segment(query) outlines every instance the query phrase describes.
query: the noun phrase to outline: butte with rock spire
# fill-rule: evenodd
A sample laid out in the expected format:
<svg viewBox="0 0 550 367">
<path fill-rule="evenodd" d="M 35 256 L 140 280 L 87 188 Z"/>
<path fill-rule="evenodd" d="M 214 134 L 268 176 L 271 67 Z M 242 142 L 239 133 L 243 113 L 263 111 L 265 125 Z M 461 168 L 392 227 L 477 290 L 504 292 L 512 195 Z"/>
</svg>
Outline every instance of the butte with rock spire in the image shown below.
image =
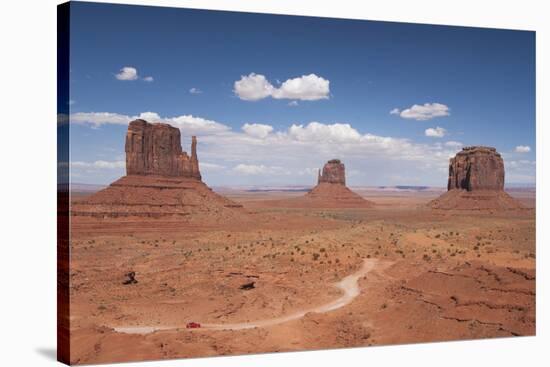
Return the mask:
<svg viewBox="0 0 550 367">
<path fill-rule="evenodd" d="M 197 139 L 193 135 L 190 156 L 182 150 L 180 130 L 166 123 L 150 123 L 144 120 L 139 119 L 131 122 L 128 127 L 125 144 L 126 162 L 126 175 L 112 183 L 106 188 L 85 199 L 74 202 L 71 211 L 75 217 L 108 218 L 169 218 L 181 220 L 204 220 L 208 222 L 218 222 L 236 217 L 243 214 L 240 205 L 214 192 L 202 181 L 197 153 Z"/>
<path fill-rule="evenodd" d="M 317 185 L 304 196 L 288 199 L 268 201 L 271 206 L 279 207 L 300 208 L 370 208 L 375 204 L 365 199 L 348 188 L 346 184 L 345 165 L 338 159 L 333 159 L 328 161 L 318 173 L 317 178 Z"/>
<path fill-rule="evenodd" d="M 345 165 L 338 159 L 331 159 L 323 167 L 323 169 L 318 171 L 318 181 L 315 187 L 303 197 L 304 201 L 308 202 L 308 206 L 315 207 L 355 208 L 370 207 L 375 204 L 365 199 L 351 190 L 346 185 Z"/>
</svg>

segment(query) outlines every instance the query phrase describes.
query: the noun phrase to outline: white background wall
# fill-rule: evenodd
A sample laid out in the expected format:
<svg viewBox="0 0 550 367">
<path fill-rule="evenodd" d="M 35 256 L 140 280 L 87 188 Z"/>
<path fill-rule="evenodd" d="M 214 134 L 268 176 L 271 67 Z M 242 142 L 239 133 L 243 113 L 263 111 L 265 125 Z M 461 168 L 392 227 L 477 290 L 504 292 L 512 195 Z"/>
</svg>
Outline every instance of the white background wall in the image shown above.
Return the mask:
<svg viewBox="0 0 550 367">
<path fill-rule="evenodd" d="M 0 173 L 0 262 L 0 366 L 26 366 L 51 365 L 55 364 L 56 332 L 56 199 L 56 4 L 56 0 L 19 1 L 0 1 L 0 105 L 3 112 L 0 125 Z M 550 22 L 544 0 L 498 1 L 387 0 L 368 3 L 364 1 L 274 0 L 251 1 L 241 0 L 189 0 L 171 1 L 151 0 L 127 3 L 336 17 L 537 30 L 537 189 L 537 337 L 350 349 L 334 351 L 305 352 L 158 362 L 126 365 L 193 366 L 247 366 L 316 365 L 321 366 L 352 365 L 493 366 L 543 365 L 548 362 L 549 329 L 548 274 L 549 257 L 546 248 L 549 238 L 549 151 L 543 142 L 549 139 L 548 118 L 549 114 Z"/>
</svg>

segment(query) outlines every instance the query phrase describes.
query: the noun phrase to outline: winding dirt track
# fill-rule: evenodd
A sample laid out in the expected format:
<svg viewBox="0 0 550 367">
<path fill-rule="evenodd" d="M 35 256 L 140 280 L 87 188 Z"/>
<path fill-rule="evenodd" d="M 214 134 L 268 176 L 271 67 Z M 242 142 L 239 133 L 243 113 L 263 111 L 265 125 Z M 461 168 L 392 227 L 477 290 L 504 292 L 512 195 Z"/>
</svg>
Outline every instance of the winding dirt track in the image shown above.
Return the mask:
<svg viewBox="0 0 550 367">
<path fill-rule="evenodd" d="M 378 261 L 375 259 L 365 259 L 363 265 L 360 270 L 344 278 L 333 285 L 342 290 L 344 294 L 337 299 L 325 304 L 311 308 L 302 310 L 291 314 L 279 317 L 249 322 L 237 323 L 215 324 L 202 324 L 200 330 L 239 330 L 270 326 L 283 323 L 301 318 L 308 313 L 326 313 L 338 309 L 347 305 L 361 293 L 358 283 L 358 280 L 374 269 Z M 162 330 L 175 330 L 185 328 L 185 326 L 137 326 L 135 327 L 113 327 L 116 332 L 131 334 L 147 334 Z"/>
</svg>

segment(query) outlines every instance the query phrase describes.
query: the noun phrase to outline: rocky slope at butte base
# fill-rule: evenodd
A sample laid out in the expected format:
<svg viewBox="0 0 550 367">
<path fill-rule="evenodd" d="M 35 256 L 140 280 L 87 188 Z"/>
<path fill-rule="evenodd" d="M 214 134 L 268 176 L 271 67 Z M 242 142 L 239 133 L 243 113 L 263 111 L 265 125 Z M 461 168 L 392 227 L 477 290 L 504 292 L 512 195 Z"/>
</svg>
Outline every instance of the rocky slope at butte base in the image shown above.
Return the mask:
<svg viewBox="0 0 550 367">
<path fill-rule="evenodd" d="M 331 208 L 368 208 L 374 206 L 374 203 L 365 199 L 351 190 L 346 186 L 338 184 L 326 183 L 319 183 L 309 192 L 301 198 L 296 199 L 299 201 L 306 207 Z"/>
<path fill-rule="evenodd" d="M 73 203 L 71 211 L 73 215 L 100 218 L 121 218 L 125 217 L 158 218 L 166 217 L 181 218 L 191 216 L 215 216 L 232 217 L 238 214 L 234 210 L 242 206 L 214 192 L 204 183 L 195 179 L 159 176 L 144 176 L 132 175 L 122 177 L 104 189 L 84 200 Z"/>
<path fill-rule="evenodd" d="M 521 209 L 525 207 L 522 204 L 504 191 L 484 190 L 470 191 L 455 189 L 448 191 L 436 199 L 432 200 L 428 205 L 433 209 L 456 210 L 500 210 Z"/>
</svg>

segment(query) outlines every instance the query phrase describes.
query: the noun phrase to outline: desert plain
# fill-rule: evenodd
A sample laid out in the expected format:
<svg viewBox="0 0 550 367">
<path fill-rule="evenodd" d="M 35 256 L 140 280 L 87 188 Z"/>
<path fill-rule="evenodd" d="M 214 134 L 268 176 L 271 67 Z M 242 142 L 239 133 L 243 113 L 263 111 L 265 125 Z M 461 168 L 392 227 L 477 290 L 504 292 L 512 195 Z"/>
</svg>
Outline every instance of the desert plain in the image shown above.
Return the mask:
<svg viewBox="0 0 550 367">
<path fill-rule="evenodd" d="M 151 218 L 129 217 L 106 220 L 94 217 L 76 216 L 71 218 L 70 310 L 71 362 L 76 364 L 338 348 L 535 335 L 535 189 L 508 190 L 509 194 L 523 204 L 523 209 L 496 211 L 431 209 L 426 205 L 445 191 L 437 188 L 385 188 L 351 187 L 353 191 L 374 204 L 363 208 L 339 208 L 336 203 L 328 203 L 326 208 L 292 205 L 306 190 L 231 188 L 214 188 L 217 192 L 242 207 L 231 208 L 239 215 L 227 215 L 214 210 L 204 210 L 190 217 Z M 89 198 L 92 192 L 72 192 L 73 205 Z M 201 328 L 186 328 L 189 322 L 199 323 Z"/>
</svg>

